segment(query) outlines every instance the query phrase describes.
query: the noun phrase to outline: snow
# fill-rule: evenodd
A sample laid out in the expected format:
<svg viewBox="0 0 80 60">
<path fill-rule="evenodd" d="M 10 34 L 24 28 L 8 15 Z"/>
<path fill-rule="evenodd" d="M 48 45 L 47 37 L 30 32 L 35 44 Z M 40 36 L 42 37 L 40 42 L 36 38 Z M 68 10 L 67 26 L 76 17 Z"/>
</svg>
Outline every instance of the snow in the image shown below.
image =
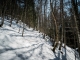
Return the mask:
<svg viewBox="0 0 80 60">
<path fill-rule="evenodd" d="M 12 23 L 12 27 L 9 27 L 9 20 L 4 19 L 6 20 L 5 21 L 3 27 L 0 27 L 0 60 L 75 60 L 75 50 L 67 46 L 66 45 L 66 49 L 62 48 L 63 55 L 58 49 L 59 48 L 57 48 L 55 53 L 52 52 L 52 48 L 53 48 L 51 45 L 51 41 L 50 43 L 49 38 L 47 35 L 45 40 L 44 38 L 43 40 L 43 36 L 41 32 L 40 34 L 39 31 L 32 30 L 34 29 L 32 28 L 28 28 L 25 24 L 25 29 L 23 38 L 22 36 L 22 26 L 23 28 L 22 24 L 24 23 L 21 23 L 21 27 L 19 22 L 17 25 L 15 19 Z M 76 60 L 79 60 L 78 53 L 76 53 L 77 55 Z M 20 31 L 19 33 L 19 29 L 20 27 Z"/>
</svg>

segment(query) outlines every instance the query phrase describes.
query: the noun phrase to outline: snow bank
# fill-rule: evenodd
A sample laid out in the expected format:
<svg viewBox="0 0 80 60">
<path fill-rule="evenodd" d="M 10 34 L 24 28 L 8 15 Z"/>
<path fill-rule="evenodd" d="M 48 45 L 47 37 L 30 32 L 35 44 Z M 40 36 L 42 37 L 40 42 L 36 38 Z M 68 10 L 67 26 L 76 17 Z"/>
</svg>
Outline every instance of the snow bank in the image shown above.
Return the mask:
<svg viewBox="0 0 80 60">
<path fill-rule="evenodd" d="M 56 49 L 56 53 L 53 53 L 52 50 L 53 47 L 52 47 L 48 37 L 46 37 L 46 39 L 41 38 L 43 37 L 42 34 L 37 31 L 35 31 L 31 28 L 29 29 L 26 25 L 23 38 L 21 35 L 22 35 L 21 31 L 22 33 L 22 27 L 20 27 L 20 25 L 21 24 L 17 24 L 15 23 L 17 22 L 13 21 L 12 27 L 10 27 L 8 26 L 9 22 L 7 21 L 5 21 L 5 23 L 3 27 L 1 28 L 0 29 L 0 60 L 75 60 L 75 55 L 74 50 L 68 47 L 65 48 L 67 49 L 62 48 L 62 50 L 63 54 L 62 55 L 58 49 Z M 20 28 L 20 32 L 18 34 L 19 29 Z M 76 60 L 78 60 L 78 57 L 76 57 Z"/>
</svg>

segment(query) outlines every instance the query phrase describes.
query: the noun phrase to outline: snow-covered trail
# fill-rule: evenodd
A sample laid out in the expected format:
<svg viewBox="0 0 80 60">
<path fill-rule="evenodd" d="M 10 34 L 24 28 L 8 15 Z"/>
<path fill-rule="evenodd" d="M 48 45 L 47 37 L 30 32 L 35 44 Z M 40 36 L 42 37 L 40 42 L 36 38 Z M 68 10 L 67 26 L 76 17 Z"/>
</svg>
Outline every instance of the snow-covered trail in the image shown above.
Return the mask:
<svg viewBox="0 0 80 60">
<path fill-rule="evenodd" d="M 22 27 L 21 25 L 20 32 L 19 31 L 20 24 L 16 24 L 16 23 L 17 22 L 13 21 L 12 27 L 9 27 L 9 23 L 7 19 L 4 23 L 5 23 L 3 27 L 0 27 L 0 60 L 75 60 L 74 50 L 72 50 L 72 49 L 68 47 L 66 49 L 67 49 L 66 52 L 64 48 L 63 50 L 62 48 L 63 53 L 62 55 L 58 49 L 56 49 L 56 53 L 53 53 L 51 49 L 54 47 L 51 46 L 51 42 L 50 44 L 48 37 L 46 37 L 46 39 L 41 38 L 43 37 L 42 33 L 39 33 L 39 32 L 32 29 L 33 28 L 27 28 L 29 27 L 25 26 L 26 28 L 24 32 L 24 36 L 22 38 Z M 79 57 L 75 58 L 78 60 L 77 58 Z"/>
<path fill-rule="evenodd" d="M 24 33 L 24 37 L 20 36 L 22 35 L 21 30 L 20 33 L 18 33 L 19 29 L 18 25 L 16 25 L 16 24 L 13 20 L 13 24 L 12 27 L 10 27 L 8 26 L 8 22 L 5 22 L 4 26 L 0 28 L 0 60 L 48 60 L 52 58 L 53 60 L 53 52 L 49 49 L 52 47 L 48 44 L 50 43 L 47 43 L 43 38 L 42 40 L 42 36 L 41 33 L 40 33 L 37 31 L 33 31 L 33 30 L 31 27 L 30 30 L 27 26 L 25 32 Z"/>
</svg>

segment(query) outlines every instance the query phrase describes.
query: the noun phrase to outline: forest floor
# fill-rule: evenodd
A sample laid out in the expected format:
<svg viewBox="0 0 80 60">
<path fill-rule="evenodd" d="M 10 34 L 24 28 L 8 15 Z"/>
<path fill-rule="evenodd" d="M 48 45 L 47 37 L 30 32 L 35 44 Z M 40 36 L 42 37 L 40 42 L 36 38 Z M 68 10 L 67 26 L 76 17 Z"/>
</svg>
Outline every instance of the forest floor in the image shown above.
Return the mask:
<svg viewBox="0 0 80 60">
<path fill-rule="evenodd" d="M 48 36 L 47 35 L 45 39 L 43 39 L 43 37 L 42 33 L 38 33 L 40 32 L 38 31 L 33 30 L 33 28 L 28 28 L 28 25 L 27 27 L 25 23 L 25 28 L 23 38 L 22 35 L 22 29 L 23 31 L 22 27 L 23 23 L 21 23 L 21 27 L 19 22 L 17 25 L 15 20 L 13 20 L 11 28 L 9 25 L 10 23 L 8 22 L 10 21 L 5 19 L 4 25 L 1 27 L 0 28 L 0 60 L 75 60 L 75 53 L 74 49 L 70 48 L 71 47 L 66 46 L 66 49 L 62 48 L 63 55 L 58 49 L 57 47 L 55 54 L 54 52 L 53 54 L 51 43 Z M 76 51 L 76 60 L 79 60 L 78 54 Z M 20 32 L 19 30 L 20 27 Z"/>
</svg>

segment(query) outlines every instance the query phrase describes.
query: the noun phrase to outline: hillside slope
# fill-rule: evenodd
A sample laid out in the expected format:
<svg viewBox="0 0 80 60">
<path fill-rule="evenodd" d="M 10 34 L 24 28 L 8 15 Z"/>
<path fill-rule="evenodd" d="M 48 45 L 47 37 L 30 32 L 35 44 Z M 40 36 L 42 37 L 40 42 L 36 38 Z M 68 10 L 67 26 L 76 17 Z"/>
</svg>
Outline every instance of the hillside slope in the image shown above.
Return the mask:
<svg viewBox="0 0 80 60">
<path fill-rule="evenodd" d="M 47 39 L 43 39 L 43 37 L 42 33 L 39 33 L 39 32 L 32 29 L 33 28 L 27 28 L 29 27 L 25 26 L 24 36 L 22 38 L 22 22 L 21 24 L 21 28 L 19 22 L 17 25 L 15 19 L 12 23 L 12 27 L 9 27 L 9 20 L 4 19 L 6 20 L 5 21 L 3 27 L 0 27 L 0 60 L 75 60 L 75 54 L 74 50 L 68 47 L 66 47 L 66 51 L 63 47 L 62 49 L 63 53 L 62 55 L 58 49 L 56 49 L 56 53 L 53 53 L 51 49 L 53 48 L 51 45 L 51 44 L 48 37 L 45 38 Z M 76 59 L 77 60 L 78 60 L 78 55 Z M 20 31 L 19 33 L 19 29 L 20 27 Z"/>
</svg>

